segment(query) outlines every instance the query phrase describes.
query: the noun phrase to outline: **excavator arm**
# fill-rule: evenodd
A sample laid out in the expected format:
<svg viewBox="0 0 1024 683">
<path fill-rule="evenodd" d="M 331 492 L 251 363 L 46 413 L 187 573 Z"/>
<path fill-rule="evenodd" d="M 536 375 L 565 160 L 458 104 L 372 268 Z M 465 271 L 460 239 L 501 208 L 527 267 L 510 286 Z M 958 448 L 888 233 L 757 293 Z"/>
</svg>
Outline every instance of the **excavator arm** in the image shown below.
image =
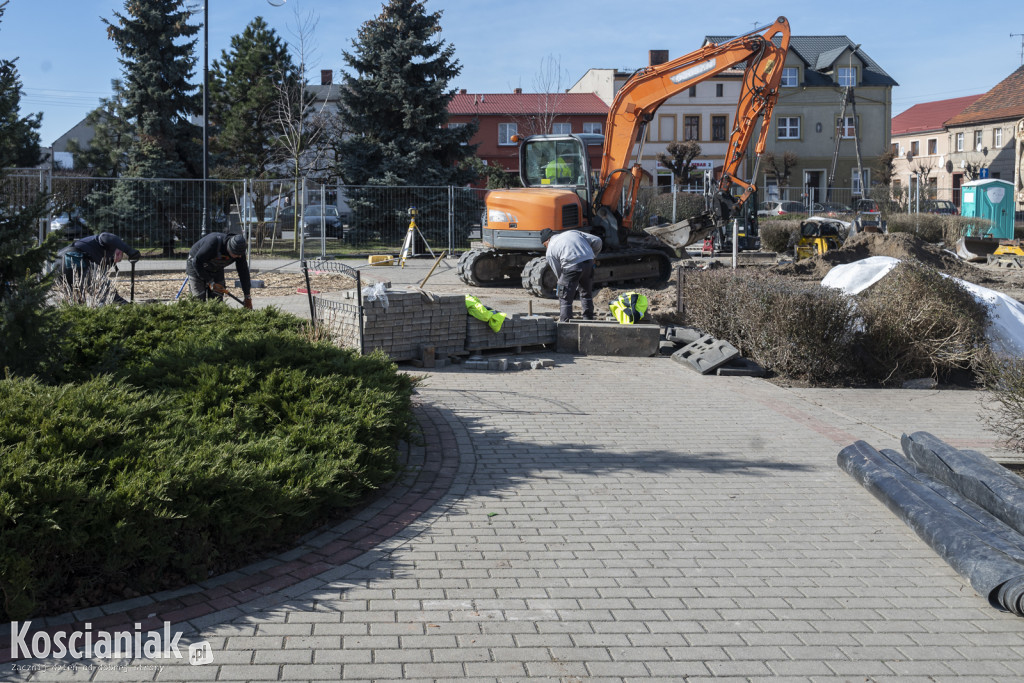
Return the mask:
<svg viewBox="0 0 1024 683">
<path fill-rule="evenodd" d="M 725 221 L 751 196 L 756 187 L 736 176 L 755 129 L 758 118 L 764 116 L 764 121 L 755 148 L 756 159 L 752 179 L 756 177 L 756 167 L 765 146 L 772 111 L 778 97 L 783 65 L 790 41 L 790 26 L 783 16 L 771 25 L 720 44 L 711 44 L 674 60 L 637 71 L 622 87 L 613 100 L 607 120 L 605 148 L 593 210 L 597 221 L 613 234 L 620 228 L 627 230 L 631 228 L 638 190 L 644 173 L 639 162 L 646 130 L 656 111 L 668 98 L 741 63 L 746 63 L 740 96 L 721 174 L 717 182 L 711 215 L 703 218 L 704 227 Z M 734 184 L 743 190 L 734 198 L 731 190 Z M 684 241 L 691 244 L 691 231 L 687 229 Z M 632 164 L 630 160 L 639 141 L 640 147 Z M 617 215 L 621 200 L 622 216 Z"/>
</svg>

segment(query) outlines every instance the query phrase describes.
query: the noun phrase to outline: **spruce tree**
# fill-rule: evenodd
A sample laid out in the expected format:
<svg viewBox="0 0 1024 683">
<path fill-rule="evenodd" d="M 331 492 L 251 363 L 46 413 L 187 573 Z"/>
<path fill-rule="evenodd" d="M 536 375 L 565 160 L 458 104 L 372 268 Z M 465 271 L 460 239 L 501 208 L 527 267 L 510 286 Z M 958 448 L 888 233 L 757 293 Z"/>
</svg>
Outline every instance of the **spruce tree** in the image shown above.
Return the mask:
<svg viewBox="0 0 1024 683">
<path fill-rule="evenodd" d="M 194 50 L 199 27 L 188 23 L 190 16 L 183 0 L 126 0 L 126 14 L 114 13 L 115 21 L 103 20 L 119 54 L 123 78 L 123 116 L 131 125 L 134 135 L 127 143 L 127 174 L 138 177 L 201 177 L 201 168 L 197 129 L 189 121 L 189 117 L 199 112 L 198 86 L 190 84 L 196 60 Z"/>
<path fill-rule="evenodd" d="M 261 17 L 255 17 L 241 34 L 232 37 L 230 51 L 222 51 L 221 58 L 211 65 L 210 123 L 214 131 L 211 147 L 219 171 L 229 177 L 265 177 L 273 161 L 273 146 L 279 130 L 274 117 L 282 86 L 296 79 L 295 69 L 286 45 Z"/>
<path fill-rule="evenodd" d="M 5 175 L 5 169 L 18 164 L 37 163 L 39 155 L 37 130 L 41 115 L 21 116 L 20 111 L 21 87 L 14 60 L 0 58 L 0 378 L 5 371 L 26 374 L 34 373 L 42 367 L 53 320 L 53 311 L 44 305 L 51 280 L 41 276 L 44 265 L 54 252 L 52 239 L 37 244 L 39 219 L 45 212 L 45 198 L 34 193 L 30 195 L 17 189 L 17 184 Z M 0 20 L 7 4 L 3 1 L 0 5 Z"/>
<path fill-rule="evenodd" d="M 447 106 L 455 92 L 449 85 L 462 69 L 454 55 L 454 47 L 439 38 L 441 12 L 427 13 L 424 0 L 389 0 L 378 17 L 367 22 L 359 29 L 353 52 L 343 52 L 344 59 L 355 75 L 343 74 L 339 111 L 343 127 L 352 134 L 336 146 L 337 172 L 348 185 L 413 185 L 432 186 L 463 185 L 473 180 L 473 171 L 458 162 L 475 151 L 468 143 L 475 131 L 473 126 L 447 128 Z"/>
<path fill-rule="evenodd" d="M 22 117 L 20 111 L 22 85 L 16 67 L 16 59 L 0 59 L 0 126 L 3 132 L 0 138 L 0 168 L 16 166 L 33 167 L 40 162 L 39 135 L 42 115 L 38 113 Z M 0 17 L 2 17 L 7 1 L 0 3 Z"/>
</svg>

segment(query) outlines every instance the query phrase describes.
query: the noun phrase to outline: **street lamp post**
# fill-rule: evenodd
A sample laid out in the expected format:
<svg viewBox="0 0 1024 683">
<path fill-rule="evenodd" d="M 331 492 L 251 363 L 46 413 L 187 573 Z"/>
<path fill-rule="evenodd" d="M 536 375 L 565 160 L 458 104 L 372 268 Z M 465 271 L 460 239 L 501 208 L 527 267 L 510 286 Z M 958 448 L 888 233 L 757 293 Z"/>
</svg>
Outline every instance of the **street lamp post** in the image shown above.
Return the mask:
<svg viewBox="0 0 1024 683">
<path fill-rule="evenodd" d="M 208 0 L 204 0 L 203 9 L 204 42 L 203 91 L 203 129 L 202 192 L 203 196 L 202 211 L 201 235 L 205 237 L 209 223 L 208 188 L 209 163 L 208 134 L 209 79 L 208 54 Z"/>
</svg>

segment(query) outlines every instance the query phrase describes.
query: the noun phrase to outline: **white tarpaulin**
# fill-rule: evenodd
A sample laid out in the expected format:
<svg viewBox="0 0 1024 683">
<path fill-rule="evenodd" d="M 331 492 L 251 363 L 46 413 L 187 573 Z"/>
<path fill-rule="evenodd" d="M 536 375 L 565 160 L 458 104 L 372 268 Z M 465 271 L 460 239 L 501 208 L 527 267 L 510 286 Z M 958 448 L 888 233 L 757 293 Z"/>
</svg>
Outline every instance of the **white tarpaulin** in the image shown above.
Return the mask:
<svg viewBox="0 0 1024 683">
<path fill-rule="evenodd" d="M 1004 294 L 953 277 L 976 298 L 987 306 L 989 311 L 989 324 L 987 335 L 991 346 L 996 353 L 1011 356 L 1024 356 L 1024 305 Z M 875 256 L 851 263 L 833 267 L 821 282 L 823 286 L 835 288 L 851 295 L 859 293 L 879 281 L 899 263 L 899 259 L 882 256 Z"/>
</svg>

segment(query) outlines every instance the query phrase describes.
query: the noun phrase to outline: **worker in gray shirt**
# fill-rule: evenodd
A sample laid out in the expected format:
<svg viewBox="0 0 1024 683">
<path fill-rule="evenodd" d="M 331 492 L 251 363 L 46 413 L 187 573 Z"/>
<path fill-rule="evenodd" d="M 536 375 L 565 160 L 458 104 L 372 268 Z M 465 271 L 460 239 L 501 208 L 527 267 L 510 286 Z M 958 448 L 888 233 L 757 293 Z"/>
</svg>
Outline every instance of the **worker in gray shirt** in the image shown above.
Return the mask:
<svg viewBox="0 0 1024 683">
<path fill-rule="evenodd" d="M 557 277 L 557 293 L 559 300 L 560 313 L 559 322 L 566 322 L 572 318 L 573 302 L 578 292 L 581 301 L 582 315 L 585 320 L 594 320 L 593 281 L 596 255 L 601 251 L 602 243 L 601 239 L 593 235 L 576 230 L 569 230 L 556 233 L 548 228 L 540 232 L 540 239 L 546 247 L 546 259 L 549 266 Z"/>
</svg>

